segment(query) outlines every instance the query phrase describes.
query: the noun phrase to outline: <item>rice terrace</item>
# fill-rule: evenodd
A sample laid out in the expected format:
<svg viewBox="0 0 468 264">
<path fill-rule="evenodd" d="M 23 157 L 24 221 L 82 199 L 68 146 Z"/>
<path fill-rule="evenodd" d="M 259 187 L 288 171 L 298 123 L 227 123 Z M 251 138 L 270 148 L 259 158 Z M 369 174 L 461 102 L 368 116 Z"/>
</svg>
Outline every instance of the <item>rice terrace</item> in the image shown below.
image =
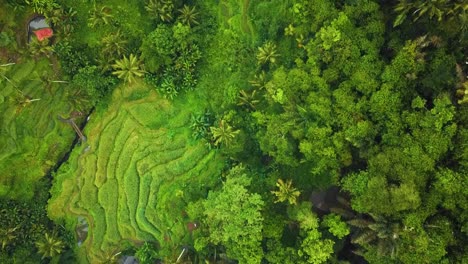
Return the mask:
<svg viewBox="0 0 468 264">
<path fill-rule="evenodd" d="M 468 5 L 467 0 L 123 0 L 0 0 L 0 264 L 321 264 L 391 264 L 468 263 Z"/>
<path fill-rule="evenodd" d="M 49 215 L 54 219 L 66 217 L 73 222 L 80 216 L 85 217 L 90 224 L 90 234 L 83 245 L 88 253 L 88 261 L 95 264 L 105 252 L 114 250 L 124 239 L 136 242 L 151 241 L 166 241 L 164 246 L 176 252 L 180 246 L 173 241 L 183 241 L 190 242 L 190 236 L 186 227 L 189 221 L 182 210 L 176 210 L 205 191 L 203 186 L 210 186 L 211 175 L 220 173 L 222 158 L 212 150 L 208 149 L 203 143 L 190 140 L 190 132 L 186 125 L 190 119 L 191 110 L 158 97 L 156 93 L 141 83 L 130 86 L 121 86 L 115 90 L 107 110 L 93 115 L 84 132 L 89 140 L 71 154 L 69 166 L 62 167 L 56 176 L 55 188 L 62 191 L 50 199 L 49 206 Z M 151 93 L 143 99 L 131 100 L 135 93 Z M 190 185 L 199 187 L 194 190 Z M 165 214 L 157 214 L 163 210 Z"/>
</svg>

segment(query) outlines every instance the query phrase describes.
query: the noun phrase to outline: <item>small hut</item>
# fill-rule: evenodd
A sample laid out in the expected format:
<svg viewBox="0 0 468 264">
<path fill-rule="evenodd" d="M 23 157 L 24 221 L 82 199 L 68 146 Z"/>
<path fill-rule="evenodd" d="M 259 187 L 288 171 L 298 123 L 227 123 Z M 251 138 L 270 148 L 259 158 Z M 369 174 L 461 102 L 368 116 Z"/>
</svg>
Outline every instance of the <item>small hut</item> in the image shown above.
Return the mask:
<svg viewBox="0 0 468 264">
<path fill-rule="evenodd" d="M 49 38 L 53 36 L 53 31 L 49 24 L 47 22 L 45 17 L 43 16 L 37 16 L 31 20 L 28 25 L 28 42 L 32 41 L 33 35 L 40 41 L 42 41 Z"/>
</svg>

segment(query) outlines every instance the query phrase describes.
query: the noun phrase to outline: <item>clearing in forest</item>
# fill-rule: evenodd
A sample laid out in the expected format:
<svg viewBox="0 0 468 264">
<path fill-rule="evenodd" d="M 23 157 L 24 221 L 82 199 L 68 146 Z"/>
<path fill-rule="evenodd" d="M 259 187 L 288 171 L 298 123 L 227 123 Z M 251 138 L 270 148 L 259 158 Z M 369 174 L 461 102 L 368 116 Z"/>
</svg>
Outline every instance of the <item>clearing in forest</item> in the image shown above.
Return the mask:
<svg viewBox="0 0 468 264">
<path fill-rule="evenodd" d="M 201 141 L 192 140 L 189 126 L 190 114 L 198 109 L 201 104 L 187 97 L 174 102 L 163 99 L 140 82 L 129 86 L 121 86 L 114 91 L 111 102 L 105 110 L 98 108 L 91 118 L 84 132 L 89 140 L 83 145 L 75 148 L 66 164 L 62 166 L 56 175 L 49 207 L 49 214 L 54 220 L 65 219 L 69 228 L 74 228 L 79 217 L 84 217 L 89 223 L 89 233 L 81 248 L 81 262 L 96 263 L 102 261 L 106 254 L 120 250 L 124 242 L 158 241 L 161 247 L 170 252 L 175 256 L 179 253 L 182 245 L 190 241 L 184 209 L 186 202 L 196 199 L 206 193 L 205 185 L 210 186 L 220 172 L 223 161 L 216 151 L 210 149 Z"/>
</svg>

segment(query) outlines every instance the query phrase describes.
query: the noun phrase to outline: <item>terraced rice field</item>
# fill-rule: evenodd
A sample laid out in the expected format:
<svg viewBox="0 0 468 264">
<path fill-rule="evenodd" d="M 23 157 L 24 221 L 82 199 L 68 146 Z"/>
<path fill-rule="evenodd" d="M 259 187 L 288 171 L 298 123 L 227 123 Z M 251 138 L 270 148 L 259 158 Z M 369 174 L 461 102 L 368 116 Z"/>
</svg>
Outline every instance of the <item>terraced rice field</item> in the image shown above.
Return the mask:
<svg viewBox="0 0 468 264">
<path fill-rule="evenodd" d="M 52 192 L 53 196 L 49 203 L 49 215 L 55 219 L 65 218 L 69 224 L 75 222 L 78 216 L 84 216 L 90 225 L 90 231 L 83 245 L 85 258 L 81 262 L 99 263 L 106 252 L 122 249 L 122 243 L 126 242 L 137 243 L 144 240 L 158 241 L 161 248 L 173 252 L 175 258 L 184 242 L 189 241 L 190 236 L 186 228 L 187 222 L 184 211 L 185 202 L 205 194 L 204 185 L 209 186 L 219 174 L 223 161 L 216 152 L 208 149 L 203 142 L 190 140 L 190 131 L 188 124 L 191 112 L 196 110 L 196 104 L 170 103 L 152 91 L 143 99 L 131 100 L 133 94 L 147 91 L 143 84 L 137 84 L 130 87 L 120 87 L 114 91 L 112 101 L 107 110 L 94 112 L 85 130 L 89 145 L 78 146 L 73 152 L 68 163 L 61 168 L 56 176 Z"/>
<path fill-rule="evenodd" d="M 30 61 L 26 63 L 6 66 L 1 66 L 0 71 L 0 195 L 8 194 L 10 197 L 29 198 L 33 196 L 36 181 L 44 176 L 57 161 L 69 148 L 75 136 L 74 132 L 69 126 L 57 120 L 57 115 L 67 115 L 71 109 L 66 97 L 66 84 L 57 85 L 52 91 L 53 95 L 47 91 L 36 72 L 53 74 L 48 61 L 44 60 L 37 62 Z"/>
</svg>

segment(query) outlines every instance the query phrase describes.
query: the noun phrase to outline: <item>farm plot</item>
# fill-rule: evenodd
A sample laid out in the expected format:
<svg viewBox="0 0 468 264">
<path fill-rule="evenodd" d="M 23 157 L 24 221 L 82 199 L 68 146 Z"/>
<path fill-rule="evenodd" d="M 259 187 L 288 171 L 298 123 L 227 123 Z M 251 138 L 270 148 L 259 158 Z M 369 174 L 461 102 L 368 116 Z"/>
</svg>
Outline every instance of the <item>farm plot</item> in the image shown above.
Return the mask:
<svg viewBox="0 0 468 264">
<path fill-rule="evenodd" d="M 52 70 L 47 60 L 40 60 L 36 62 L 32 61 L 16 64 L 0 64 L 0 196 L 7 196 L 18 199 L 29 199 L 34 196 L 35 185 L 39 179 L 45 176 L 51 168 L 64 154 L 70 147 L 75 136 L 75 132 L 67 125 L 57 119 L 57 115 L 67 115 L 71 110 L 71 106 L 68 102 L 67 91 L 67 84 L 50 82 L 47 90 L 42 76 L 53 76 Z"/>
<path fill-rule="evenodd" d="M 82 262 L 98 263 L 105 253 L 121 249 L 122 242 L 138 243 L 142 241 L 157 241 L 161 249 L 177 255 L 180 246 L 189 241 L 190 237 L 186 229 L 187 222 L 184 210 L 187 201 L 193 200 L 206 193 L 205 186 L 210 186 L 216 179 L 223 164 L 222 158 L 202 142 L 191 140 L 189 127 L 190 113 L 197 110 L 197 105 L 191 104 L 185 105 L 181 102 L 172 103 L 157 96 L 152 90 L 146 98 L 135 100 L 130 100 L 132 92 L 141 92 L 147 89 L 142 83 L 131 86 L 121 87 L 114 91 L 112 101 L 107 110 L 94 113 L 85 130 L 89 146 L 80 146 L 73 151 L 67 164 L 61 167 L 56 176 L 49 205 L 49 215 L 54 219 L 64 219 L 71 227 L 79 215 L 86 218 L 91 227 L 83 246 Z"/>
</svg>

